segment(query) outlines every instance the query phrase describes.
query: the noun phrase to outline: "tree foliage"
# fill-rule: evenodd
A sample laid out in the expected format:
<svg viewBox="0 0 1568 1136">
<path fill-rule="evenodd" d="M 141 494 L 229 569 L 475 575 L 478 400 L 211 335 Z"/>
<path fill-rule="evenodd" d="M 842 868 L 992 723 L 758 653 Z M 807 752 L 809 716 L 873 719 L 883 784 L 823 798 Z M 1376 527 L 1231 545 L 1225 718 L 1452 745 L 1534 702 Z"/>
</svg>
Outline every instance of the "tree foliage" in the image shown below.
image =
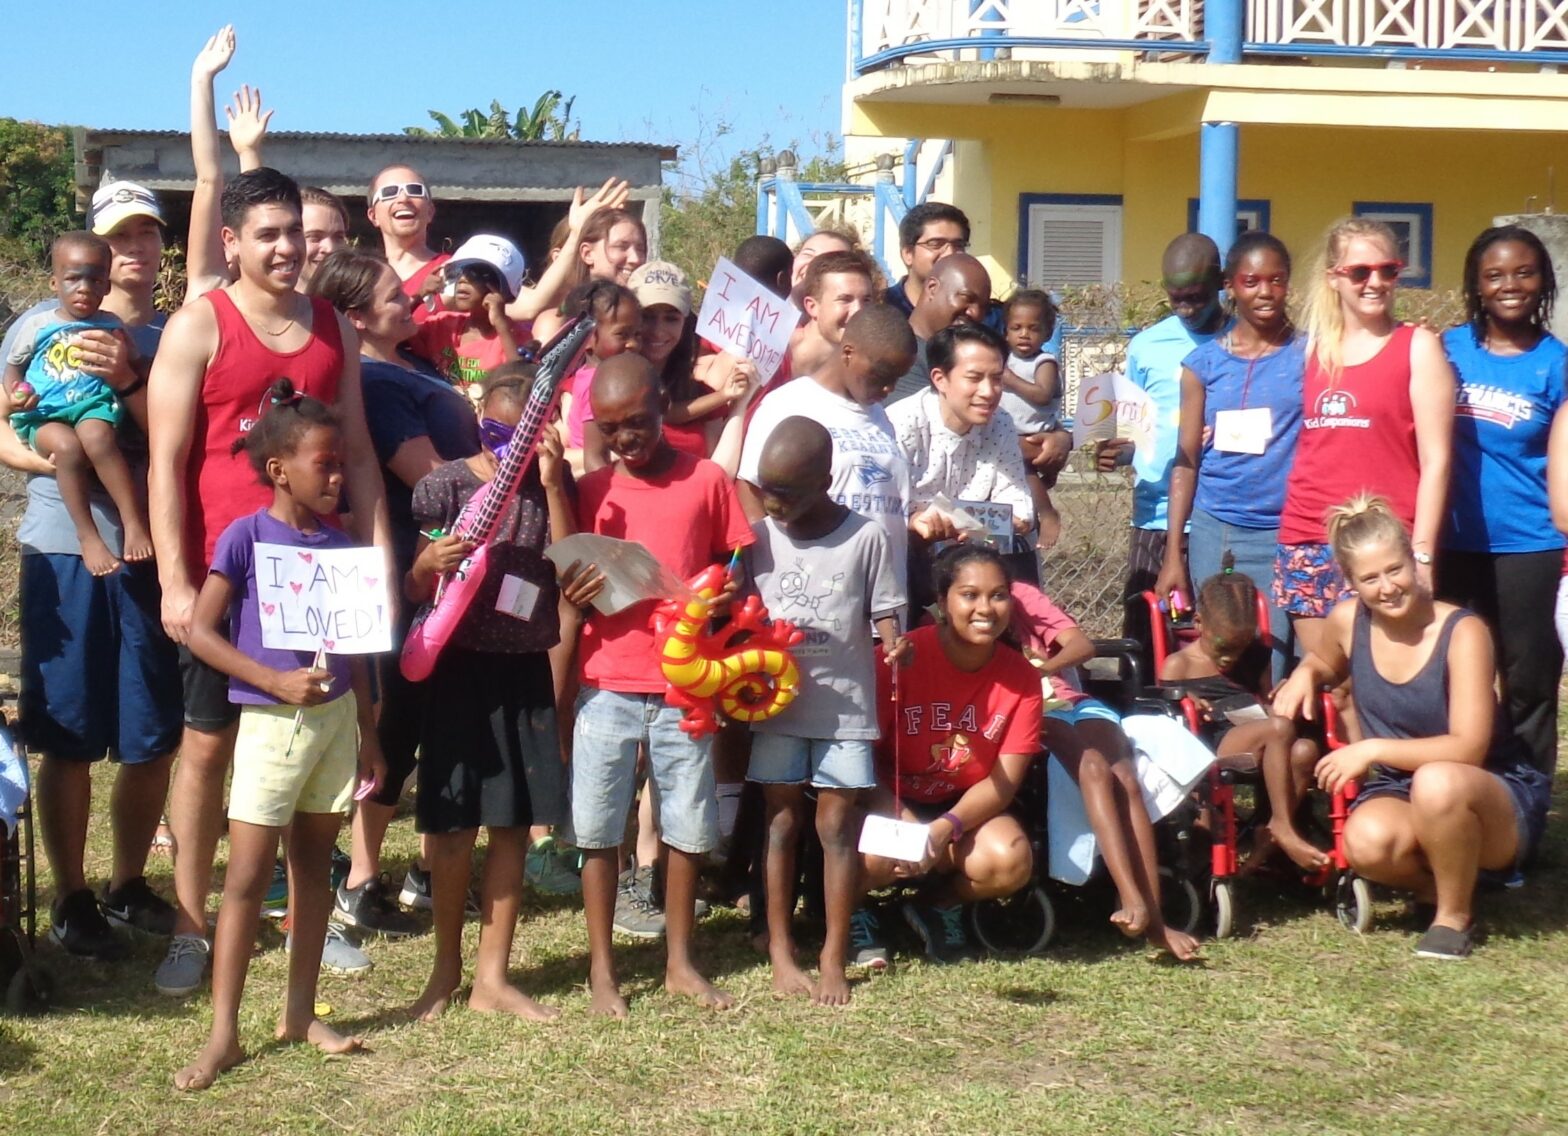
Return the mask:
<svg viewBox="0 0 1568 1136">
<path fill-rule="evenodd" d="M 40 262 L 56 234 L 79 227 L 82 221 L 75 211 L 73 157 L 68 129 L 0 117 L 0 254 L 9 261 Z"/>
<path fill-rule="evenodd" d="M 456 119 L 434 109 L 428 112 L 437 129 L 410 126 L 403 129 L 406 135 L 421 137 L 569 141 L 578 140 L 580 129 L 571 117 L 576 96 L 567 97 L 557 90 L 549 90 L 540 95 L 532 107 L 520 107 L 510 114 L 499 100 L 492 100 L 488 114 L 474 107 L 462 111 Z"/>
</svg>

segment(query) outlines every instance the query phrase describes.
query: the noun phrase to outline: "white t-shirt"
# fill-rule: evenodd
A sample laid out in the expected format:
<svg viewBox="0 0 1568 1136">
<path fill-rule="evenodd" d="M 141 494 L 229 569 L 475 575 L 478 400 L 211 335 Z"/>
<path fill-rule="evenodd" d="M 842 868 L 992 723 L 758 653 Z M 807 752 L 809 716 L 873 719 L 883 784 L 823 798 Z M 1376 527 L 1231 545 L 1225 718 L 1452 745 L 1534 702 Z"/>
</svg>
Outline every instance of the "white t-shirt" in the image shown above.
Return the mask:
<svg viewBox="0 0 1568 1136">
<path fill-rule="evenodd" d="M 1061 394 L 1045 405 L 1037 406 L 1015 392 L 1004 389 L 1001 398 L 1001 407 L 1010 415 L 1019 434 L 1030 434 L 1054 429 L 1060 424 Z M 1036 357 L 1026 359 L 1015 354 L 1009 354 L 1007 366 L 1014 375 L 1032 384 L 1036 384 L 1036 369 L 1044 362 L 1056 362 L 1056 357 L 1043 349 Z"/>
<path fill-rule="evenodd" d="M 827 429 L 834 445 L 831 494 L 836 501 L 881 526 L 887 534 L 889 551 L 901 592 L 907 588 L 907 529 L 911 498 L 910 468 L 900 453 L 887 412 L 879 404 L 866 407 L 826 390 L 809 376 L 802 376 L 774 390 L 758 407 L 746 431 L 737 477 L 756 486 L 761 453 L 777 424 L 790 417 L 801 416 L 816 420 Z"/>
<path fill-rule="evenodd" d="M 912 471 L 914 509 L 924 509 L 940 492 L 953 500 L 989 501 L 1012 506 L 1014 518 L 1027 518 L 1033 528 L 1034 508 L 1016 428 L 1008 413 L 1000 407 L 987 424 L 972 427 L 964 434 L 955 433 L 941 419 L 941 396 L 933 389 L 896 404 L 889 412 L 899 449 Z"/>
</svg>

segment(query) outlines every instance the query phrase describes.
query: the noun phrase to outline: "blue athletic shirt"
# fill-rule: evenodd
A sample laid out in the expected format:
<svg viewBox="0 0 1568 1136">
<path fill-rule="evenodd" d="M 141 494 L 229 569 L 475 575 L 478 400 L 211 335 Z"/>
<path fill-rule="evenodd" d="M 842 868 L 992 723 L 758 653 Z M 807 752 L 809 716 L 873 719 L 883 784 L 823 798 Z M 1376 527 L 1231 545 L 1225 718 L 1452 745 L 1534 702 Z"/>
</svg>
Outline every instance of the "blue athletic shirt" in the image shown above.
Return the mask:
<svg viewBox="0 0 1568 1136">
<path fill-rule="evenodd" d="M 1564 548 L 1564 537 L 1552 524 L 1547 487 L 1547 448 L 1552 419 L 1565 400 L 1565 363 L 1568 353 L 1562 342 L 1548 333 L 1525 354 L 1504 357 L 1490 352 L 1477 342 L 1471 327 L 1463 325 L 1444 332 L 1441 340 L 1458 379 L 1448 523 L 1441 547 L 1462 551 L 1508 553 L 1546 551 Z"/>
<path fill-rule="evenodd" d="M 1166 529 L 1170 478 L 1178 446 L 1180 407 L 1180 374 L 1184 359 L 1197 347 L 1216 338 L 1217 334 L 1201 334 L 1190 331 L 1175 314 L 1136 334 L 1128 345 L 1126 376 L 1149 394 L 1155 409 L 1154 440 L 1149 451 L 1136 454 L 1133 463 L 1135 476 L 1132 517 L 1132 527 L 1157 530 Z"/>
<path fill-rule="evenodd" d="M 1240 358 L 1226 350 L 1221 339 L 1210 340 L 1187 356 L 1183 365 L 1199 379 L 1205 390 L 1204 423 L 1212 439 L 1201 452 L 1193 506 L 1225 523 L 1246 529 L 1277 530 L 1285 497 L 1287 476 L 1294 459 L 1303 413 L 1304 337 L 1298 336 L 1282 348 L 1255 360 Z M 1219 411 L 1253 409 L 1266 406 L 1270 412 L 1271 437 L 1261 455 L 1227 452 L 1213 448 L 1212 437 Z"/>
</svg>

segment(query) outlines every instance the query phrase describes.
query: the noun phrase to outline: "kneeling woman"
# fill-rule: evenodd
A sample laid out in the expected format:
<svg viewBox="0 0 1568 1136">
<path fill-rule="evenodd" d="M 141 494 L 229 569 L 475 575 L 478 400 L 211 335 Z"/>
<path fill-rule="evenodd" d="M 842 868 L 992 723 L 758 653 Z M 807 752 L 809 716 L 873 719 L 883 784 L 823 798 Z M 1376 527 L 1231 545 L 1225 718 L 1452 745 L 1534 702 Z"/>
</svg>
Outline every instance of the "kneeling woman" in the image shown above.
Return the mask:
<svg viewBox="0 0 1568 1136">
<path fill-rule="evenodd" d="M 878 786 L 871 799 L 871 812 L 929 824 L 926 854 L 918 864 L 870 856 L 864 858 L 864 887 L 874 890 L 904 879 L 922 881 L 903 913 L 935 961 L 953 961 L 972 956 L 965 929 L 964 903 L 1013 894 L 1030 881 L 1033 858 L 1026 833 L 1007 810 L 1039 746 L 1042 700 L 1040 680 L 1022 654 L 1000 642 L 1011 616 L 1010 575 L 1000 556 L 988 547 L 957 543 L 936 557 L 933 572 L 940 622 L 911 631 L 912 663 L 893 672 L 879 666 Z M 872 911 L 862 908 L 851 921 L 858 966 L 886 967 L 889 956 Z"/>
<path fill-rule="evenodd" d="M 1323 636 L 1275 697 L 1275 711 L 1283 716 L 1310 715 L 1319 686 L 1351 678 L 1364 739 L 1330 753 L 1317 765 L 1319 787 L 1332 792 L 1352 778 L 1363 782 L 1345 830 L 1346 854 L 1354 870 L 1372 881 L 1412 891 L 1418 904 L 1435 907 L 1431 925 L 1415 949 L 1421 958 L 1464 958 L 1471 952 L 1472 898 L 1480 870 L 1512 871 L 1530 857 L 1540 839 L 1549 802 L 1549 781 L 1517 752 L 1498 718 L 1494 692 L 1496 674 L 1490 633 L 1480 618 L 1455 605 L 1437 602 L 1420 585 L 1409 535 L 1384 498 L 1362 494 L 1331 511 L 1328 528 L 1333 553 L 1355 596 L 1332 609 Z"/>
</svg>

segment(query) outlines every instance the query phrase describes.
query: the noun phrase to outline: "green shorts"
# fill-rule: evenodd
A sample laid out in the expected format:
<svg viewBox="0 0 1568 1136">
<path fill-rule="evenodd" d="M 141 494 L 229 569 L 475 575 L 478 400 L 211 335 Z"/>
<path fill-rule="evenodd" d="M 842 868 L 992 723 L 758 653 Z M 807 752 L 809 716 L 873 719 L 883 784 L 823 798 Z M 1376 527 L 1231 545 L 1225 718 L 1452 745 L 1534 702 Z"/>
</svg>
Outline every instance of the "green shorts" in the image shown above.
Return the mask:
<svg viewBox="0 0 1568 1136">
<path fill-rule="evenodd" d="M 33 447 L 38 430 L 48 423 L 59 423 L 73 427 L 85 420 L 102 420 L 117 428 L 124 418 L 124 407 L 119 397 L 104 385 L 99 391 L 60 407 L 38 408 L 14 414 L 11 419 L 12 426 L 23 443 Z"/>
</svg>

